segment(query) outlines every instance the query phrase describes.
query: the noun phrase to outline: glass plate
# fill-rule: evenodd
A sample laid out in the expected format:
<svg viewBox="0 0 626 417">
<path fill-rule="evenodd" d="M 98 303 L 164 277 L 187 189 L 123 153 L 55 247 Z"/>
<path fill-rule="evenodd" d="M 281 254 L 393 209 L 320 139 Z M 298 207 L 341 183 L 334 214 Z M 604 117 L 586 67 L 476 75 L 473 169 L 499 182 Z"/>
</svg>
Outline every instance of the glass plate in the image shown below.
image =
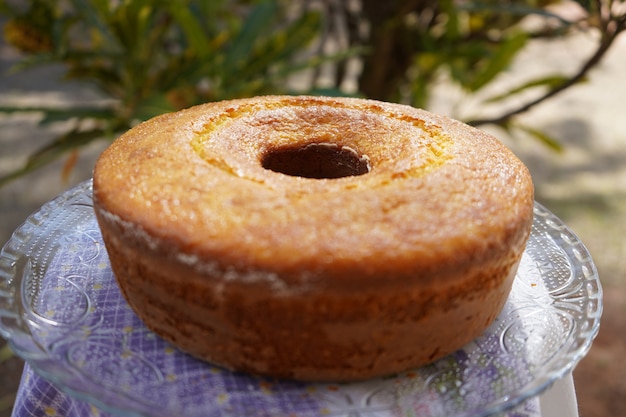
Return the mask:
<svg viewBox="0 0 626 417">
<path fill-rule="evenodd" d="M 54 199 L 32 215 L 16 232 L 0 253 L 0 334 L 10 341 L 11 347 L 37 371 L 67 393 L 120 416 L 287 416 L 310 417 L 323 415 L 340 416 L 486 416 L 507 410 L 538 394 L 571 370 L 588 351 L 598 330 L 602 307 L 602 291 L 596 270 L 587 249 L 564 224 L 541 205 L 536 204 L 532 233 L 509 299 L 499 317 L 486 332 L 463 349 L 430 365 L 390 377 L 350 384 L 311 384 L 262 378 L 227 371 L 189 357 L 145 328 L 123 299 L 114 280 L 93 212 L 91 182 L 85 182 Z"/>
</svg>

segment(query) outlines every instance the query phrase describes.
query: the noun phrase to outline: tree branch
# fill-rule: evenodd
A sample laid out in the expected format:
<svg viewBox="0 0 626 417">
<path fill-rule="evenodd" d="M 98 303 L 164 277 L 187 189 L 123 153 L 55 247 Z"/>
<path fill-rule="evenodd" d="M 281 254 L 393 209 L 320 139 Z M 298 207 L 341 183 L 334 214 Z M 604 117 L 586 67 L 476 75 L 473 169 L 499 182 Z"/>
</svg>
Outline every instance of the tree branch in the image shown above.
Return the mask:
<svg viewBox="0 0 626 417">
<path fill-rule="evenodd" d="M 541 96 L 522 105 L 499 116 L 492 118 L 476 119 L 465 122 L 470 125 L 475 126 L 490 124 L 502 125 L 514 116 L 528 111 L 534 107 L 583 80 L 592 68 L 598 65 L 618 35 L 626 29 L 626 15 L 617 17 L 609 17 L 601 23 L 603 28 L 601 41 L 596 51 L 581 67 L 576 74 L 561 84 L 547 91 Z"/>
</svg>

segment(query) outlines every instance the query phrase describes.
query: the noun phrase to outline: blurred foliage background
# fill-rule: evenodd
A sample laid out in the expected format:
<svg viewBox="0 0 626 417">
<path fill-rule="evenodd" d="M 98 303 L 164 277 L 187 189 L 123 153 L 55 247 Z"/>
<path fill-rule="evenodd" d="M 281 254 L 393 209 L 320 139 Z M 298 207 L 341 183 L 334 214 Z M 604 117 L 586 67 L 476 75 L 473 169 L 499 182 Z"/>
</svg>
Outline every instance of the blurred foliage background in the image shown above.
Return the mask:
<svg viewBox="0 0 626 417">
<path fill-rule="evenodd" d="M 465 120 L 472 125 L 496 124 L 508 130 L 520 129 L 558 150 L 559 143 L 540 131 L 518 124 L 515 116 L 577 84 L 597 64 L 626 25 L 625 1 L 599 0 L 576 0 L 582 12 L 576 19 L 567 19 L 552 10 L 562 2 L 550 0 L 384 0 L 182 0 L 174 2 L 166 0 L 0 0 L 0 14 L 7 19 L 3 31 L 6 42 L 19 50 L 24 58 L 12 71 L 53 64 L 64 65 L 66 79 L 89 84 L 100 92 L 102 99 L 96 106 L 73 108 L 1 107 L 0 112 L 41 112 L 41 124 L 72 120 L 71 128 L 34 152 L 22 167 L 0 177 L 0 186 L 65 155 L 69 171 L 79 148 L 95 140 L 110 140 L 144 119 L 204 102 L 266 94 L 303 94 L 352 95 L 428 108 L 431 89 L 442 76 L 470 94 L 479 92 L 505 70 L 530 39 L 565 36 L 572 30 L 594 30 L 600 33 L 597 50 L 574 75 L 556 74 L 524 82 L 511 90 L 486 99 L 491 103 L 533 90 L 538 92 L 531 100 L 489 119 Z M 543 25 L 524 25 L 529 17 L 541 17 Z"/>
</svg>

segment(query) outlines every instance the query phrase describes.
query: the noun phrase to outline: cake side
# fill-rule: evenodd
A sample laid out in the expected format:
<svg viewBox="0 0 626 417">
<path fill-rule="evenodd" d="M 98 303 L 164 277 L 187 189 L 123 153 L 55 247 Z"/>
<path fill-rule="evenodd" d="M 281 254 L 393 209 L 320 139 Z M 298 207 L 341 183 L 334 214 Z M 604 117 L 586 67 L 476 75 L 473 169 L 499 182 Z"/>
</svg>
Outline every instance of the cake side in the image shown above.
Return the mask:
<svg viewBox="0 0 626 417">
<path fill-rule="evenodd" d="M 229 282 L 198 273 L 188 266 L 173 263 L 170 259 L 130 248 L 117 233 L 107 236 L 106 226 L 103 233 L 115 275 L 122 290 L 129 303 L 148 327 L 192 355 L 215 364 L 236 370 L 277 377 L 313 381 L 350 381 L 391 374 L 424 365 L 451 353 L 477 337 L 497 317 L 509 293 L 518 263 L 519 253 L 512 252 L 508 260 L 465 271 L 466 284 L 424 291 L 424 286 L 404 286 L 400 292 L 397 288 L 364 288 L 347 293 L 335 293 L 317 288 L 295 294 L 284 294 L 269 282 L 243 283 L 235 279 Z"/>
</svg>

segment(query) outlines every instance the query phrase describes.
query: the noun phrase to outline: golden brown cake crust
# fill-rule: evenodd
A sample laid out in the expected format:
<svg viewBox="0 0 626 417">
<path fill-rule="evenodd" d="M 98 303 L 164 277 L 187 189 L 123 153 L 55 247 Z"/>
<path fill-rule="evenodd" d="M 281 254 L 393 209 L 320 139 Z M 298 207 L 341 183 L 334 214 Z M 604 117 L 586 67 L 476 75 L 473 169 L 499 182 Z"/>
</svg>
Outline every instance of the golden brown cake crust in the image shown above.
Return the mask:
<svg viewBox="0 0 626 417">
<path fill-rule="evenodd" d="M 158 117 L 135 127 L 112 144 L 99 159 L 94 172 L 94 206 L 116 277 L 127 299 L 147 325 L 192 354 L 231 368 L 284 377 L 319 380 L 351 380 L 392 373 L 427 362 L 453 351 L 477 336 L 496 316 L 507 297 L 515 268 L 524 248 L 532 220 L 533 186 L 526 167 L 494 137 L 456 121 L 406 106 L 359 99 L 275 96 L 213 103 Z M 281 151 L 315 145 L 357 154 L 363 175 L 319 179 L 273 172 L 262 164 Z"/>
</svg>

